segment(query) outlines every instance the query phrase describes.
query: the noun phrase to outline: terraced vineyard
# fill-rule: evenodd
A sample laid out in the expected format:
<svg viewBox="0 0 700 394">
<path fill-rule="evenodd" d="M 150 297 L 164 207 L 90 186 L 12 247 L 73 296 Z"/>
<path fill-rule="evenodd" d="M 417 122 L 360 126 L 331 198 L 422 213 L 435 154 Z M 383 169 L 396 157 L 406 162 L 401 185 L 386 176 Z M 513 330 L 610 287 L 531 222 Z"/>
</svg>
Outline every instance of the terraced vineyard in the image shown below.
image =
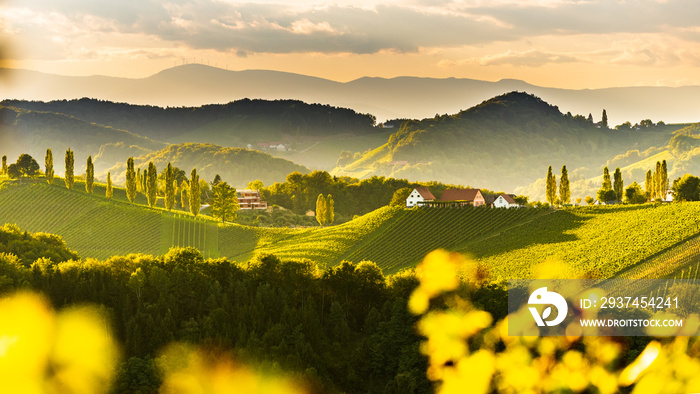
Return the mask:
<svg viewBox="0 0 700 394">
<path fill-rule="evenodd" d="M 632 278 L 647 279 L 668 278 L 691 279 L 697 279 L 700 266 L 700 235 L 696 235 L 632 267 L 615 276 L 618 278 Z"/>
<path fill-rule="evenodd" d="M 510 278 L 526 278 L 532 276 L 532 268 L 547 260 L 556 260 L 567 265 L 578 275 L 585 275 L 597 278 L 608 278 L 700 233 L 700 203 L 675 203 L 660 205 L 589 207 L 557 211 L 528 224 L 503 233 L 499 238 L 481 240 L 466 246 L 463 250 L 471 252 L 490 267 L 495 277 Z M 650 277 L 663 277 L 663 271 L 658 262 L 647 264 L 650 269 L 644 274 Z"/>
<path fill-rule="evenodd" d="M 468 208 L 443 209 L 425 208 L 402 211 L 391 223 L 382 227 L 369 238 L 354 246 L 342 257 L 347 260 L 358 262 L 362 260 L 374 261 L 387 273 L 393 273 L 405 267 L 415 265 L 428 253 L 437 248 L 452 250 L 458 250 L 470 242 L 489 236 L 497 236 L 498 232 L 512 226 L 526 223 L 552 211 L 535 209 L 491 209 L 466 207 Z"/>
</svg>

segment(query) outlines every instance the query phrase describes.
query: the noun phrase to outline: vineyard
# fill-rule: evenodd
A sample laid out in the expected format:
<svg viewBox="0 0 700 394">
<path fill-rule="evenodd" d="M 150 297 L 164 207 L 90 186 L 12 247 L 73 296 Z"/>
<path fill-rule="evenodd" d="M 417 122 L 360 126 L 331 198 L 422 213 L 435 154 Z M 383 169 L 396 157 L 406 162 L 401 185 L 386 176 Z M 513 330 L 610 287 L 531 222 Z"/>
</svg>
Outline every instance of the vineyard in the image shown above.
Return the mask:
<svg viewBox="0 0 700 394">
<path fill-rule="evenodd" d="M 466 246 L 463 250 L 471 253 L 489 266 L 495 277 L 508 278 L 527 278 L 533 274 L 532 268 L 545 261 L 557 261 L 566 264 L 575 275 L 597 278 L 608 278 L 623 270 L 628 269 L 700 233 L 700 203 L 678 203 L 658 205 L 591 207 L 557 211 L 528 224 L 504 233 L 500 237 L 478 241 Z M 665 271 L 653 272 L 660 267 L 656 261 L 640 265 L 646 267 L 645 277 L 663 277 Z"/>
</svg>

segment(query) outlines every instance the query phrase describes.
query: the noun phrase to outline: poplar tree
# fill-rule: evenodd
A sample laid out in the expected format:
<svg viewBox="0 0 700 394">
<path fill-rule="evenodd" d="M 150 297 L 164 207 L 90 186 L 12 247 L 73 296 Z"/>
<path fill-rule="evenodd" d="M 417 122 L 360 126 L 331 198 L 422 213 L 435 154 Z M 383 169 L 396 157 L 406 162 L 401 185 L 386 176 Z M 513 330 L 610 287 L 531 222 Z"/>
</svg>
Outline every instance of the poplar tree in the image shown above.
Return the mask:
<svg viewBox="0 0 700 394">
<path fill-rule="evenodd" d="M 556 201 L 557 188 L 556 187 L 556 179 L 552 172 L 552 168 L 553 167 L 549 166 L 546 181 L 546 198 L 548 202 L 552 205 L 554 205 Z"/>
<path fill-rule="evenodd" d="M 108 172 L 107 179 L 107 183 L 106 190 L 105 194 L 107 198 L 111 200 L 113 196 L 113 187 L 111 178 L 111 174 L 112 173 Z"/>
<path fill-rule="evenodd" d="M 188 199 L 190 211 L 196 218 L 201 208 L 201 191 L 199 183 L 199 176 L 197 176 L 196 168 L 191 171 L 191 175 L 189 185 L 189 190 Z"/>
<path fill-rule="evenodd" d="M 654 199 L 658 199 L 661 195 L 662 184 L 661 173 L 662 171 L 661 164 L 658 160 L 656 163 L 653 180 L 654 178 Z"/>
<path fill-rule="evenodd" d="M 8 170 L 7 161 L 7 157 L 8 156 L 4 155 L 2 157 L 2 166 L 0 170 L 0 175 L 7 175 Z"/>
<path fill-rule="evenodd" d="M 623 191 L 624 193 L 624 188 L 622 176 L 620 168 L 619 167 L 615 169 L 614 178 L 614 183 L 613 187 L 617 198 L 617 201 L 622 201 Z"/>
<path fill-rule="evenodd" d="M 605 129 L 607 129 L 609 128 L 608 123 L 608 117 L 605 109 L 603 109 L 601 124 L 601 127 Z"/>
<path fill-rule="evenodd" d="M 53 162 L 53 157 L 52 152 L 50 148 L 48 148 L 46 152 L 45 161 L 45 174 L 48 184 L 53 184 L 54 177 Z"/>
<path fill-rule="evenodd" d="M 143 185 L 141 170 L 139 167 L 136 171 L 136 186 L 137 192 L 145 193 L 143 192 L 145 192 L 142 187 Z"/>
<path fill-rule="evenodd" d="M 189 185 L 187 181 L 188 180 L 183 180 L 180 187 L 181 195 L 181 209 L 186 210 L 188 209 L 189 205 L 189 199 L 188 195 L 189 191 Z"/>
<path fill-rule="evenodd" d="M 607 165 L 605 168 L 604 166 L 602 189 L 607 191 L 612 189 L 612 186 L 609 171 Z"/>
<path fill-rule="evenodd" d="M 164 201 L 166 209 L 170 211 L 174 205 L 175 197 L 174 171 L 170 162 L 169 162 L 166 167 L 164 179 L 165 185 L 165 199 Z"/>
<path fill-rule="evenodd" d="M 92 160 L 91 155 L 87 158 L 86 171 L 85 186 L 87 194 L 92 194 L 93 190 L 94 180 L 94 166 Z"/>
<path fill-rule="evenodd" d="M 652 200 L 653 182 L 652 171 L 648 170 L 646 174 L 645 183 L 645 192 L 647 200 L 647 201 L 651 201 Z"/>
<path fill-rule="evenodd" d="M 316 213 L 315 215 L 318 222 L 322 227 L 326 222 L 327 217 L 326 216 L 326 202 L 324 197 L 323 194 L 319 194 L 316 204 Z"/>
<path fill-rule="evenodd" d="M 134 161 L 132 157 L 127 159 L 126 182 L 126 189 L 127 197 L 133 206 L 135 199 L 137 195 L 137 186 L 136 173 L 134 169 Z"/>
<path fill-rule="evenodd" d="M 65 174 L 64 181 L 66 186 L 69 190 L 73 188 L 74 182 L 74 153 L 69 147 L 65 154 Z"/>
<path fill-rule="evenodd" d="M 665 159 L 662 161 L 661 168 L 661 172 L 660 176 L 661 182 L 661 197 L 665 200 L 667 191 L 669 188 L 668 172 L 667 167 L 667 163 Z"/>
<path fill-rule="evenodd" d="M 155 165 L 153 162 L 149 162 L 148 168 L 145 175 L 146 181 L 146 192 L 148 203 L 150 207 L 155 207 L 157 200 L 157 170 Z"/>
<path fill-rule="evenodd" d="M 325 220 L 326 224 L 332 224 L 334 221 L 334 201 L 331 194 L 330 193 L 327 197 L 326 202 L 326 210 L 325 214 L 326 218 Z"/>
<path fill-rule="evenodd" d="M 568 172 L 565 164 L 562 168 L 559 189 L 559 196 L 562 204 L 570 204 L 570 184 L 568 178 Z"/>
<path fill-rule="evenodd" d="M 141 173 L 141 188 L 144 194 L 147 194 L 148 192 L 148 185 L 147 187 L 148 177 L 147 172 L 148 168 L 145 168 Z"/>
</svg>

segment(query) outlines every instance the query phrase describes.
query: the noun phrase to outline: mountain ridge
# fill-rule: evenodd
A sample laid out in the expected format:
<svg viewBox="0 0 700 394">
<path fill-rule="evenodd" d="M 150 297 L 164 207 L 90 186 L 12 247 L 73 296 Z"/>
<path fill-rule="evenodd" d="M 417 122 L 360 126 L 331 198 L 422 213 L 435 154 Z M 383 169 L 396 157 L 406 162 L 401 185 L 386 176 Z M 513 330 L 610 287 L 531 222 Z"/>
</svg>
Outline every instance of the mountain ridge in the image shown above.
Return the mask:
<svg viewBox="0 0 700 394">
<path fill-rule="evenodd" d="M 51 101 L 49 100 L 89 97 L 127 103 L 178 107 L 222 103 L 244 98 L 277 99 L 296 99 L 310 103 L 320 103 L 350 108 L 363 113 L 372 113 L 381 121 L 396 118 L 426 118 L 436 114 L 454 113 L 497 95 L 524 88 L 548 102 L 556 102 L 564 112 L 599 115 L 605 108 L 612 125 L 628 121 L 634 123 L 647 118 L 673 123 L 697 121 L 694 110 L 700 105 L 700 86 L 664 87 L 653 86 L 615 87 L 592 89 L 567 89 L 537 86 L 517 79 L 504 79 L 494 82 L 466 78 L 394 77 L 363 77 L 344 82 L 282 71 L 260 70 L 246 70 L 234 71 L 198 64 L 188 64 L 170 68 L 144 78 L 127 78 L 100 76 L 78 77 L 56 75 L 27 70 L 3 69 L 14 79 L 4 87 L 5 98 Z"/>
</svg>

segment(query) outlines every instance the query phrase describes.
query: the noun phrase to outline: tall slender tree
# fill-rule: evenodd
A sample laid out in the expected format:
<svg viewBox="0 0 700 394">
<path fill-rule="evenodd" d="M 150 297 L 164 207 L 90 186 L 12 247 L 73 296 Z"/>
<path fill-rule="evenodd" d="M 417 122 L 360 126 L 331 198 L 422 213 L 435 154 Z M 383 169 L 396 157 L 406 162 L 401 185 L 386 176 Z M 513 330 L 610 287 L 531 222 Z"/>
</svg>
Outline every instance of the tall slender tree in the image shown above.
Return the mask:
<svg viewBox="0 0 700 394">
<path fill-rule="evenodd" d="M 157 170 L 155 165 L 153 162 L 149 162 L 148 168 L 146 172 L 146 192 L 148 203 L 150 207 L 155 207 L 157 200 Z"/>
<path fill-rule="evenodd" d="M 137 192 L 141 193 L 145 193 L 145 191 L 143 188 L 143 180 L 140 167 L 137 169 L 136 170 L 136 178 L 135 176 L 136 182 L 136 186 Z"/>
<path fill-rule="evenodd" d="M 315 215 L 318 222 L 322 227 L 326 222 L 327 217 L 326 214 L 326 202 L 324 197 L 323 194 L 319 194 L 317 198 L 316 205 L 316 211 Z"/>
<path fill-rule="evenodd" d="M 546 198 L 548 202 L 552 205 L 554 205 L 556 201 L 557 190 L 556 185 L 556 179 L 552 172 L 552 168 L 553 167 L 549 166 L 546 181 Z"/>
<path fill-rule="evenodd" d="M 7 157 L 8 156 L 4 155 L 2 157 L 2 166 L 0 170 L 0 175 L 7 175 L 8 169 L 7 161 Z"/>
<path fill-rule="evenodd" d="M 331 225 L 334 221 L 334 201 L 331 194 L 328 194 L 327 198 L 326 199 L 326 209 L 325 214 L 326 218 L 325 220 L 326 224 Z"/>
<path fill-rule="evenodd" d="M 667 191 L 669 188 L 669 183 L 668 174 L 667 163 L 665 159 L 662 161 L 661 168 L 661 172 L 660 176 L 661 184 L 661 189 L 660 194 L 662 199 L 666 198 Z"/>
<path fill-rule="evenodd" d="M 609 128 L 608 121 L 608 117 L 605 109 L 603 109 L 602 115 L 601 126 L 602 128 L 607 129 Z"/>
<path fill-rule="evenodd" d="M 195 217 L 199 214 L 201 207 L 201 191 L 199 183 L 199 174 L 198 176 L 195 168 L 191 171 L 191 175 L 189 183 L 189 188 L 188 199 L 190 211 Z"/>
<path fill-rule="evenodd" d="M 45 174 L 48 184 L 53 184 L 54 177 L 53 160 L 52 150 L 49 147 L 46 151 L 45 160 Z"/>
<path fill-rule="evenodd" d="M 602 189 L 606 190 L 610 190 L 612 189 L 612 185 L 608 167 L 606 167 L 608 166 L 604 167 L 603 176 Z"/>
<path fill-rule="evenodd" d="M 662 168 L 661 164 L 658 160 L 656 163 L 653 179 L 654 177 L 654 200 L 655 200 L 661 197 L 662 181 Z"/>
<path fill-rule="evenodd" d="M 619 167 L 615 169 L 614 177 L 614 181 L 613 188 L 615 192 L 617 200 L 618 201 L 622 201 L 623 194 L 624 192 L 624 188 L 622 176 L 620 168 Z"/>
<path fill-rule="evenodd" d="M 148 173 L 147 175 L 148 168 L 144 168 L 142 172 L 141 173 L 141 187 L 144 194 L 147 194 L 148 192 L 148 184 L 147 186 L 148 180 Z"/>
<path fill-rule="evenodd" d="M 174 171 L 172 166 L 170 162 L 167 165 L 164 176 L 165 187 L 164 194 L 165 198 L 164 199 L 166 209 L 169 211 L 171 210 L 174 204 L 175 198 L 175 190 Z"/>
<path fill-rule="evenodd" d="M 184 210 L 188 210 L 189 204 L 189 185 L 187 180 L 183 180 L 180 185 L 181 197 L 180 204 L 181 202 L 181 209 Z"/>
<path fill-rule="evenodd" d="M 136 172 L 134 168 L 134 161 L 132 157 L 129 157 L 127 161 L 126 180 L 126 189 L 127 197 L 133 207 L 137 194 L 137 187 Z"/>
<path fill-rule="evenodd" d="M 652 171 L 648 170 L 646 174 L 645 181 L 645 193 L 647 201 L 651 201 L 652 200 L 653 184 L 653 180 Z"/>
<path fill-rule="evenodd" d="M 113 187 L 111 178 L 111 174 L 112 173 L 108 172 L 107 179 L 107 184 L 105 194 L 106 198 L 110 199 L 111 200 L 113 196 Z"/>
<path fill-rule="evenodd" d="M 64 181 L 66 186 L 69 190 L 73 188 L 74 182 L 74 153 L 69 147 L 65 154 L 65 174 Z"/>
<path fill-rule="evenodd" d="M 86 169 L 86 175 L 85 182 L 86 192 L 90 194 L 92 194 L 93 190 L 94 180 L 94 166 L 92 160 L 91 155 L 89 155 L 87 160 Z"/>
<path fill-rule="evenodd" d="M 559 187 L 559 196 L 562 204 L 569 204 L 571 196 L 570 193 L 570 184 L 568 178 L 568 172 L 565 164 L 561 171 L 561 175 Z"/>
</svg>

